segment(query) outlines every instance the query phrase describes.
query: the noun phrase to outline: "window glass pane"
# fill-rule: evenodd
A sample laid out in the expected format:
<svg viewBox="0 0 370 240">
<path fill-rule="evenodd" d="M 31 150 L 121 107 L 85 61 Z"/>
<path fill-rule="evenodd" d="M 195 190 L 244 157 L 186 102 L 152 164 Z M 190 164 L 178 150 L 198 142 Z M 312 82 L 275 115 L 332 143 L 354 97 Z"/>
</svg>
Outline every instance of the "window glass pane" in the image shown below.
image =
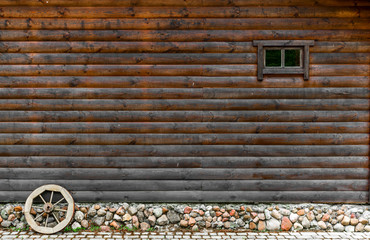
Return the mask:
<svg viewBox="0 0 370 240">
<path fill-rule="evenodd" d="M 286 49 L 285 52 L 285 65 L 286 67 L 293 66 L 300 66 L 300 59 L 301 61 L 300 52 L 301 52 L 300 49 Z"/>
<path fill-rule="evenodd" d="M 281 50 L 279 49 L 266 49 L 265 56 L 265 66 L 268 67 L 281 67 Z"/>
</svg>

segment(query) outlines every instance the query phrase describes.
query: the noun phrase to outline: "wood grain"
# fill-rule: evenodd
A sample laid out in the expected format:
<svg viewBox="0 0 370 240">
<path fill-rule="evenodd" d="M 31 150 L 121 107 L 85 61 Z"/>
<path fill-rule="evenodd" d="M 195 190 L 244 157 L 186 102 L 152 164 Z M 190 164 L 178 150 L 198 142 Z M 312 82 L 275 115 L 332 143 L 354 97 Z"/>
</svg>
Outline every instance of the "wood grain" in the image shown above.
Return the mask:
<svg viewBox="0 0 370 240">
<path fill-rule="evenodd" d="M 0 145 L 240 145 L 244 144 L 251 145 L 369 145 L 369 135 L 367 134 L 277 134 L 187 134 L 106 134 L 44 134 L 25 134 L 0 134 Z"/>
<path fill-rule="evenodd" d="M 310 201 L 310 202 L 329 203 L 363 203 L 367 201 L 369 194 L 367 191 L 230 191 L 157 191 L 77 191 L 71 194 L 75 201 L 86 202 L 92 201 L 93 202 L 109 201 L 118 202 L 124 199 L 128 202 L 172 202 L 176 203 L 183 202 L 213 202 L 217 203 L 222 202 L 234 202 L 238 203 L 242 200 L 247 203 L 262 202 L 270 203 L 271 202 L 280 202 L 298 203 Z M 0 191 L 0 199 L 5 199 L 12 202 L 21 201 L 27 197 L 30 193 L 30 191 L 13 191 L 11 196 L 9 196 L 9 191 Z M 148 195 L 154 197 L 148 198 Z"/>
<path fill-rule="evenodd" d="M 345 7 L 335 6 L 335 8 L 322 6 L 321 7 L 313 6 L 282 6 L 280 2 L 278 6 L 270 6 L 232 7 L 225 6 L 221 7 L 169 7 L 165 6 L 157 7 L 135 6 L 125 7 L 120 6 L 110 7 L 105 6 L 95 7 L 70 7 L 46 6 L 46 4 L 41 7 L 29 6 L 6 6 L 2 7 L 1 17 L 8 18 L 21 18 L 27 16 L 31 18 L 166 18 L 170 17 L 177 18 L 251 18 L 263 18 L 267 17 L 274 18 L 295 18 L 299 17 L 304 18 L 313 17 L 336 18 L 365 18 L 370 16 L 369 10 L 363 7 L 360 12 L 358 7 L 352 6 Z"/>
<path fill-rule="evenodd" d="M 3 133 L 256 133 L 260 134 L 265 133 L 369 133 L 369 122 L 318 122 L 314 123 L 310 122 L 282 122 L 278 123 L 272 122 L 249 122 L 245 123 L 241 122 L 170 122 L 163 123 L 147 122 L 143 123 L 129 122 L 91 122 L 87 123 L 81 122 L 68 123 L 62 122 L 52 122 L 48 123 L 40 122 L 34 122 L 30 123 L 24 122 L 0 122 L 0 132 Z"/>
<path fill-rule="evenodd" d="M 257 81 L 257 76 L 209 77 L 181 76 L 22 76 L 0 76 L 0 87 L 9 89 L 10 88 L 102 88 L 186 88 L 231 88 L 235 89 L 246 88 L 319 88 L 323 87 L 357 88 L 361 87 L 366 88 L 370 87 L 370 82 L 367 76 L 329 76 L 319 77 L 321 76 L 310 77 L 309 81 L 304 81 L 302 76 L 293 77 L 291 76 L 266 76 L 263 81 Z M 8 90 L 12 92 L 17 90 Z"/>
<path fill-rule="evenodd" d="M 172 111 L 122 111 L 21 111 L 1 111 L 0 118 L 0 122 L 90 122 L 178 122 L 336 122 L 368 122 L 370 116 L 368 111 L 287 111 L 240 111 Z"/>
<path fill-rule="evenodd" d="M 365 145 L 321 145 L 317 146 L 305 145 L 295 145 L 293 146 L 285 145 L 202 145 L 115 145 L 28 145 L 0 145 L 0 156 L 78 156 L 125 156 L 129 157 L 146 156 L 158 156 L 162 157 L 173 156 L 368 156 L 369 146 Z"/>
<path fill-rule="evenodd" d="M 353 168 L 368 168 L 369 161 L 367 156 L 357 156 L 301 157 L 251 157 L 247 156 L 225 157 L 201 157 L 197 156 L 191 157 L 98 157 L 92 156 L 88 157 L 48 156 L 19 156 L 17 157 L 0 157 L 0 167 L 5 168 L 96 168 L 175 168 L 179 169 L 184 168 L 264 168 Z"/>
</svg>

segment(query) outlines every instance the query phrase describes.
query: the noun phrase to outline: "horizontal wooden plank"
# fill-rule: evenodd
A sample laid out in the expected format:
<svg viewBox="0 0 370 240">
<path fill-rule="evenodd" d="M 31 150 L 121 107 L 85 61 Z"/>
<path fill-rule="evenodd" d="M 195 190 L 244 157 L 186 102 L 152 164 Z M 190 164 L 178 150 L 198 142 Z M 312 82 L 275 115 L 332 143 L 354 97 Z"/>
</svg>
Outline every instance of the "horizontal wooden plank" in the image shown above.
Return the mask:
<svg viewBox="0 0 370 240">
<path fill-rule="evenodd" d="M 0 64 L 79 64 L 134 64 L 138 65 L 147 64 L 257 64 L 257 57 L 255 53 L 169 53 L 48 53 L 0 53 Z M 368 53 L 310 53 L 310 64 L 366 64 L 370 62 L 370 58 Z"/>
<path fill-rule="evenodd" d="M 163 191 L 226 191 L 224 190 L 233 191 L 368 191 L 367 180 L 277 180 L 22 180 L 14 179 L 6 180 L 0 179 L 0 191 L 32 191 L 39 186 L 49 184 L 55 184 L 60 185 L 72 192 L 77 191 Z"/>
<path fill-rule="evenodd" d="M 41 88 L 37 89 L 33 88 L 0 88 L 0 99 L 367 99 L 370 95 L 369 89 L 365 88 L 186 88 L 154 88 L 150 89 L 144 88 Z"/>
<path fill-rule="evenodd" d="M 153 76 L 149 77 L 121 76 L 90 76 L 86 77 L 82 76 L 59 76 L 55 77 L 45 76 L 30 76 L 26 77 L 18 76 L 0 76 L 0 87 L 3 88 L 147 88 L 206 88 L 208 87 L 217 88 L 305 88 L 342 87 L 346 88 L 357 87 L 363 87 L 368 88 L 370 85 L 368 76 L 338 76 L 310 77 L 309 81 L 304 81 L 303 76 L 299 77 L 284 76 L 282 77 L 277 76 L 265 77 L 263 81 L 258 81 L 256 76 L 232 77 L 205 77 L 183 76 Z"/>
<path fill-rule="evenodd" d="M 14 134 L 6 134 L 0 133 L 0 144 L 3 145 L 241 145 L 245 144 L 252 145 L 339 145 L 369 145 L 369 134 L 311 134 L 307 133 L 303 134 L 264 134 L 260 133 L 256 134 L 201 134 L 135 134 L 95 134 L 91 133 L 87 134 L 48 134 L 44 133 L 40 134 L 26 134 L 22 133 Z"/>
<path fill-rule="evenodd" d="M 282 169 L 278 168 L 270 169 L 271 168 L 231 169 L 227 168 L 207 169 L 193 168 L 189 169 L 185 168 L 179 169 L 168 168 L 164 169 L 159 168 L 149 169 L 144 169 L 102 168 L 103 169 L 95 168 L 59 168 L 55 169 L 47 168 L 33 168 L 31 172 L 29 168 L 16 168 L 12 169 L 0 168 L 0 175 L 6 179 L 24 179 L 61 180 L 153 180 L 263 180 L 267 179 L 280 180 L 302 180 L 357 179 L 367 180 L 369 175 L 369 169 L 359 168 L 286 168 Z"/>
<path fill-rule="evenodd" d="M 310 56 L 310 63 L 313 64 L 366 64 L 370 63 L 370 54 L 368 53 L 311 53 Z"/>
<path fill-rule="evenodd" d="M 275 111 L 243 111 L 240 110 L 236 111 L 148 111 L 1 111 L 0 118 L 0 122 L 367 122 L 369 118 L 369 111 Z"/>
<path fill-rule="evenodd" d="M 118 202 L 124 199 L 128 202 L 173 202 L 177 203 L 182 202 L 213 202 L 217 203 L 222 202 L 269 202 L 278 202 L 299 203 L 303 202 L 340 203 L 366 203 L 368 200 L 369 191 L 206 191 L 122 191 L 76 191 L 71 193 L 76 202 Z M 32 191 L 0 191 L 0 202 L 20 202 L 27 198 Z"/>
<path fill-rule="evenodd" d="M 0 145 L 0 156 L 90 156 L 124 156 L 128 157 L 147 156 L 157 156 L 161 157 L 172 156 L 258 156 L 368 156 L 369 146 L 365 145 L 323 145 L 319 146 L 303 145 L 296 145 L 292 146 L 288 145 L 78 145 L 13 145 Z"/>
<path fill-rule="evenodd" d="M 201 157 L 197 156 L 193 157 L 97 157 L 93 156 L 89 157 L 75 157 L 37 156 L 27 156 L 25 157 L 0 157 L 0 167 L 3 168 L 90 168 L 294 168 L 368 168 L 369 160 L 367 156 L 361 157 L 348 156 L 342 157 L 261 157 Z"/>
<path fill-rule="evenodd" d="M 263 29 L 286 30 L 298 30 L 302 29 L 313 30 L 338 30 L 342 29 L 349 30 L 369 30 L 369 19 L 363 18 L 294 18 L 214 18 L 174 18 L 169 16 L 168 18 L 112 18 L 91 18 L 87 19 L 73 18 L 64 19 L 52 18 L 42 18 L 36 17 L 32 18 L 23 16 L 23 18 L 0 18 L 0 29 L 3 30 L 202 30 L 206 29 L 211 30 L 256 30 Z"/>
<path fill-rule="evenodd" d="M 347 111 L 352 110 L 368 110 L 370 102 L 366 99 L 245 99 L 168 99 L 159 99 L 151 100 L 143 99 L 137 100 L 107 99 L 15 99 L 8 100 L 0 99 L 0 110 L 59 111 L 102 111 L 111 111 L 113 110 L 120 111 L 124 110 L 129 111 L 169 111 L 173 110 L 177 111 L 203 110 L 231 111 L 240 110 L 305 110 L 343 110 Z"/>
<path fill-rule="evenodd" d="M 193 41 L 197 42 L 201 41 L 210 42 L 218 41 L 235 42 L 249 41 L 257 39 L 264 40 L 303 40 L 334 41 L 365 41 L 369 40 L 370 30 L 0 30 L 0 40 L 3 41 L 157 41 L 171 42 L 176 41 L 184 42 Z"/>
<path fill-rule="evenodd" d="M 15 2 L 12 0 L 0 0 L 0 6 L 71 6 L 123 6 L 127 7 L 142 6 L 151 6 L 192 7 L 215 6 L 220 6 L 224 7 L 231 6 L 285 6 L 346 6 L 370 6 L 369 2 L 365 0 L 353 0 L 349 1 L 333 0 L 328 0 L 318 4 L 309 0 L 266 0 L 263 2 L 256 0 L 235 0 L 231 1 L 227 0 L 213 0 L 191 1 L 163 0 L 150 1 L 150 0 L 131 1 L 123 0 L 81 0 L 77 1 L 71 0 L 55 0 L 51 2 L 27 0 L 18 0 Z"/>
<path fill-rule="evenodd" d="M 256 48 L 252 46 L 252 42 L 125 42 L 83 41 L 31 41 L 33 42 L 23 41 L 14 42 L 10 41 L 2 41 L 0 44 L 0 52 L 17 53 L 227 53 L 231 52 L 233 53 L 256 52 Z M 360 48 L 362 49 L 366 49 L 366 45 Z"/>
<path fill-rule="evenodd" d="M 7 54 L 0 54 L 0 64 L 118 64 L 134 64 L 138 65 L 147 64 L 257 64 L 256 54 L 252 53 L 204 53 L 200 54 L 196 53 L 135 53 L 92 53 L 88 54 L 78 53 L 60 53 L 54 54 L 36 53 L 22 54 L 11 53 Z M 361 59 L 353 63 L 359 63 L 361 60 L 367 58 L 365 57 L 357 56 Z"/>
<path fill-rule="evenodd" d="M 15 42 L 11 41 L 2 41 L 0 44 L 0 52 L 7 53 L 257 53 L 257 48 L 252 46 L 252 42 L 167 42 L 125 42 L 83 41 L 19 41 Z M 366 53 L 370 51 L 370 45 L 366 42 L 330 42 L 316 41 L 314 46 L 310 47 L 310 51 L 313 53 L 343 53 Z"/>
<path fill-rule="evenodd" d="M 370 72 L 370 69 L 369 64 L 358 65 L 340 64 L 342 65 L 337 64 L 339 65 L 310 65 L 310 67 L 309 74 L 315 76 L 369 76 Z"/>
<path fill-rule="evenodd" d="M 63 122 L 48 123 L 40 122 L 34 122 L 30 123 L 24 122 L 15 122 L 11 123 L 5 122 L 0 122 L 0 132 L 3 133 L 261 133 L 350 133 L 369 133 L 369 122 L 324 122 L 310 123 L 304 122 L 300 123 L 284 122 L 277 123 L 271 122 L 246 123 L 238 122 L 222 122 L 218 123 L 206 122 L 181 122 L 151 123 L 117 122 L 90 122 L 86 123 L 82 122 L 67 123 Z"/>
<path fill-rule="evenodd" d="M 0 76 L 85 76 L 156 76 L 253 76 L 257 75 L 257 65 L 253 64 L 233 64 L 231 65 L 0 65 Z M 343 64 L 331 65 L 310 65 L 309 76 L 369 76 L 369 64 L 355 65 Z"/>
<path fill-rule="evenodd" d="M 244 76 L 256 75 L 257 71 L 257 66 L 253 64 L 245 64 L 239 65 L 235 64 L 233 65 L 0 65 L 0 76 L 23 76 L 27 75 L 32 76 L 79 76 L 83 75 L 94 76 L 115 76 L 119 75 L 132 76 L 150 76 L 154 75 L 163 76 L 185 76 L 189 75 L 200 76 Z M 365 70 L 360 67 L 363 65 L 348 65 L 353 67 L 352 70 L 351 75 L 362 75 Z M 320 72 L 319 66 L 316 71 Z M 336 64 L 337 70 L 340 68 Z"/>
<path fill-rule="evenodd" d="M 100 6 L 102 7 L 60 7 L 56 6 L 52 7 L 48 6 L 37 7 L 27 6 L 3 6 L 1 15 L 4 18 L 21 18 L 26 16 L 32 18 L 122 18 L 165 18 L 169 17 L 180 18 L 197 18 L 201 17 L 216 18 L 233 18 L 237 17 L 242 18 L 258 17 L 262 18 L 269 17 L 279 18 L 306 17 L 323 17 L 330 18 L 334 17 L 347 18 L 369 17 L 369 11 L 365 8 L 361 8 L 359 12 L 359 7 L 342 7 L 336 6 L 336 8 L 320 6 L 283 6 L 280 3 L 279 6 L 270 7 L 266 6 L 250 7 L 231 7 L 223 6 L 222 8 L 218 7 L 142 7 L 135 6 L 125 7 L 118 6 L 114 7 Z"/>
<path fill-rule="evenodd" d="M 370 45 L 366 42 L 341 42 L 343 41 L 335 42 L 330 42 L 316 41 L 314 46 L 310 48 L 310 52 L 315 53 L 323 52 L 344 53 L 366 53 L 370 51 Z"/>
</svg>

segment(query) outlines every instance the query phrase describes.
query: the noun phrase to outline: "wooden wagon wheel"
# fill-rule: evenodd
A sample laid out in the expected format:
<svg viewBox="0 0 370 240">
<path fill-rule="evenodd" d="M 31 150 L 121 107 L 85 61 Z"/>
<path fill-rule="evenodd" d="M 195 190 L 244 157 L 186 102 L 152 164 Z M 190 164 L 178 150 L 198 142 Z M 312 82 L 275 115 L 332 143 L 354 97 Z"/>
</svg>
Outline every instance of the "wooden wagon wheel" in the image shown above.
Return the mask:
<svg viewBox="0 0 370 240">
<path fill-rule="evenodd" d="M 52 234 L 60 231 L 66 227 L 71 221 L 73 217 L 74 211 L 74 201 L 72 197 L 68 191 L 62 187 L 57 185 L 43 185 L 32 192 L 27 199 L 25 205 L 25 212 L 24 212 L 26 220 L 29 225 L 34 231 L 45 234 Z M 43 206 L 39 206 L 35 205 L 35 201 L 40 201 Z M 48 198 L 42 197 L 47 195 L 48 195 L 50 192 L 50 196 Z M 56 197 L 54 196 L 59 195 Z"/>
</svg>

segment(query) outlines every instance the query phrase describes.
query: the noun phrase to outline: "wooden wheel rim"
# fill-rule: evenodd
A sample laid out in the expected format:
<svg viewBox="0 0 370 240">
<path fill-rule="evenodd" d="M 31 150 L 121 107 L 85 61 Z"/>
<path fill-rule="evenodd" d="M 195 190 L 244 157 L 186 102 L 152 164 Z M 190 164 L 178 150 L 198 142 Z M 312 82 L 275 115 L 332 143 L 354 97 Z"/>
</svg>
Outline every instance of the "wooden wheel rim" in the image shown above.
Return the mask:
<svg viewBox="0 0 370 240">
<path fill-rule="evenodd" d="M 74 201 L 72 197 L 68 191 L 64 188 L 58 185 L 51 184 L 49 185 L 44 185 L 34 190 L 29 196 L 26 201 L 25 206 L 25 212 L 24 212 L 26 220 L 29 225 L 34 231 L 45 234 L 52 234 L 60 231 L 66 227 L 71 221 L 73 216 L 74 210 Z M 68 205 L 65 216 L 65 219 L 59 222 L 56 226 L 52 227 L 38 226 L 35 219 L 30 212 L 33 204 L 33 200 L 45 191 L 58 192 L 62 194 L 63 198 L 67 201 Z"/>
</svg>

